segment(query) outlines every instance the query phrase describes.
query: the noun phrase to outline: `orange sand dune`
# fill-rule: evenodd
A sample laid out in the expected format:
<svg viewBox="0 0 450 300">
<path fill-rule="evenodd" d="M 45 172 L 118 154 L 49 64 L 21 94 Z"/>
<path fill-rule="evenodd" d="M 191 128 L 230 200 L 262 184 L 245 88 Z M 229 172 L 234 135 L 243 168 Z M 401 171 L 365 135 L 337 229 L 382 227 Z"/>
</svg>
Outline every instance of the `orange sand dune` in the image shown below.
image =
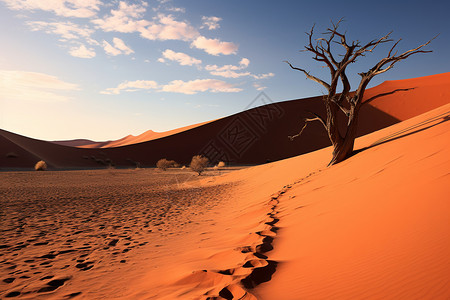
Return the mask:
<svg viewBox="0 0 450 300">
<path fill-rule="evenodd" d="M 450 102 L 450 73 L 444 73 L 429 76 L 409 79 L 390 81 L 386 81 L 375 87 L 366 90 L 364 99 L 369 99 L 375 95 L 387 93 L 399 89 L 412 89 L 407 91 L 399 91 L 395 93 L 381 97 L 372 102 L 372 105 L 399 120 L 405 120 L 446 104 Z"/>
<path fill-rule="evenodd" d="M 346 161 L 330 168 L 324 167 L 331 156 L 330 148 L 277 162 L 234 172 L 213 180 L 215 184 L 238 182 L 232 200 L 219 213 L 216 227 L 208 228 L 210 240 L 197 242 L 197 246 L 165 264 L 163 273 L 167 281 L 154 288 L 158 292 L 153 299 L 203 299 L 220 295 L 223 299 L 448 299 L 450 295 L 450 259 L 449 216 L 450 122 L 450 103 L 431 112 L 363 137 L 357 140 L 357 148 L 368 148 Z M 150 270 L 147 279 L 157 275 Z M 212 184 L 210 178 L 202 184 Z"/>
<path fill-rule="evenodd" d="M 188 164 L 194 154 L 205 154 L 214 164 L 221 160 L 231 164 L 258 164 L 287 158 L 306 153 L 328 146 L 330 142 L 321 125 L 312 123 L 304 132 L 302 137 L 291 142 L 287 137 L 298 132 L 302 125 L 302 119 L 309 115 L 309 110 L 324 115 L 321 97 L 314 97 L 305 99 L 280 102 L 257 107 L 186 130 L 182 128 L 180 132 L 176 130 L 170 135 L 143 142 L 139 140 L 128 138 L 111 148 L 96 148 L 92 149 L 65 147 L 48 142 L 39 141 L 0 130 L 0 169 L 23 168 L 33 168 L 36 158 L 45 160 L 51 169 L 104 167 L 110 165 L 121 167 L 134 167 L 138 165 L 145 167 L 153 167 L 160 158 L 172 159 L 182 164 Z M 384 97 L 376 99 L 361 110 L 358 132 L 358 137 L 375 131 L 442 105 L 449 102 L 450 72 L 426 77 L 388 82 L 367 91 L 367 98 L 375 91 L 384 93 L 400 88 L 415 88 L 386 96 L 390 101 L 385 101 Z M 6 156 L 11 152 L 22 152 L 14 158 Z M 122 146 L 116 146 L 127 142 L 139 143 Z M 142 139 L 150 138 L 144 135 Z"/>
<path fill-rule="evenodd" d="M 450 295 L 450 251 L 449 224 L 450 108 L 449 104 L 427 113 L 359 138 L 356 143 L 357 149 L 365 149 L 342 163 L 326 169 L 331 153 L 330 148 L 283 160 L 236 171 L 220 176 L 220 171 L 208 171 L 200 178 L 180 171 L 136 170 L 110 170 L 43 172 L 3 172 L 0 190 L 7 200 L 0 213 L 7 238 L 1 245 L 3 257 L 0 266 L 0 297 L 19 294 L 23 299 L 59 299 L 73 297 L 84 299 L 322 299 L 448 299 Z M 46 147 L 49 143 L 32 141 Z M 77 151 L 90 149 L 69 148 Z"/>
</svg>

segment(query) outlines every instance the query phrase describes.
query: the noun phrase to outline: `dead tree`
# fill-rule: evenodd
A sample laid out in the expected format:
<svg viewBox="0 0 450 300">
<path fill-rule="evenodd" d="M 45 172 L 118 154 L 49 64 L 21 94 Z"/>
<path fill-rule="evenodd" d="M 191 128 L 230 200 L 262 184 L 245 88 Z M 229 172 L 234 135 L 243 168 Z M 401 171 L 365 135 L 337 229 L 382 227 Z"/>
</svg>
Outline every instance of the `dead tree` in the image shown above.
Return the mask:
<svg viewBox="0 0 450 300">
<path fill-rule="evenodd" d="M 424 44 L 400 54 L 396 49 L 400 39 L 392 45 L 386 57 L 382 59 L 366 72 L 358 73 L 361 77 L 357 90 L 351 93 L 351 87 L 346 72 L 348 66 L 359 58 L 374 50 L 381 44 L 393 42 L 390 38 L 391 32 L 380 38 L 372 40 L 363 45 L 357 40 L 348 43 L 346 34 L 337 30 L 342 19 L 336 23 L 332 22 L 332 26 L 319 38 L 313 40 L 314 26 L 306 33 L 310 41 L 303 51 L 312 52 L 314 60 L 324 64 L 330 70 L 331 82 L 329 83 L 314 76 L 302 68 L 294 67 L 290 62 L 284 61 L 293 69 L 303 72 L 307 78 L 320 84 L 326 88 L 327 93 L 323 98 L 326 110 L 326 119 L 313 113 L 313 118 L 304 118 L 304 124 L 299 133 L 288 138 L 292 140 L 301 135 L 304 130 L 310 122 L 317 121 L 323 125 L 327 132 L 333 147 L 332 159 L 329 165 L 338 163 L 350 157 L 353 151 L 357 130 L 359 113 L 362 106 L 386 94 L 377 95 L 363 102 L 364 93 L 367 86 L 373 77 L 388 71 L 393 68 L 396 63 L 416 53 L 427 53 L 432 51 L 420 50 L 425 46 L 429 44 L 434 38 Z M 346 118 L 346 128 L 342 134 L 338 127 L 338 117 L 341 111 Z M 343 54 L 332 54 L 332 43 L 342 47 Z M 342 85 L 342 90 L 339 94 L 337 90 L 339 81 Z M 402 90 L 396 90 L 391 93 Z"/>
</svg>

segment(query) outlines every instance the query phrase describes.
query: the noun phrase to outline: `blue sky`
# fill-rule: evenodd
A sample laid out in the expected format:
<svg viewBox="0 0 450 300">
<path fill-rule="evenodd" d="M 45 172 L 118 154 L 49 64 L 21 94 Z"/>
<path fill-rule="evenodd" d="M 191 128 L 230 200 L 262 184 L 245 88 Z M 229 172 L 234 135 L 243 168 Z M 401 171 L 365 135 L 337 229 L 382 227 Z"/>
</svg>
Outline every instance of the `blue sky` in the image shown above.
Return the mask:
<svg viewBox="0 0 450 300">
<path fill-rule="evenodd" d="M 0 60 L 0 128 L 35 138 L 48 140 L 82 138 L 97 140 L 117 139 L 129 134 L 137 135 L 147 130 L 162 131 L 222 117 L 241 111 L 263 90 L 274 102 L 318 95 L 324 92 L 321 86 L 292 70 L 281 61 L 287 60 L 310 71 L 320 78 L 328 80 L 328 71 L 312 60 L 308 53 L 300 52 L 307 40 L 305 33 L 316 23 L 317 33 L 323 32 L 332 20 L 345 19 L 341 26 L 350 39 L 358 39 L 363 43 L 392 31 L 392 39 L 403 38 L 398 50 L 407 50 L 423 43 L 440 33 L 428 48 L 434 53 L 416 55 L 396 65 L 394 69 L 372 80 L 372 86 L 384 81 L 430 75 L 450 71 L 450 20 L 448 16 L 450 5 L 445 1 L 410 1 L 402 3 L 391 1 L 374 1 L 368 4 L 362 1 L 234 1 L 207 0 L 185 1 L 168 0 L 136 1 L 74 0 L 0 0 L 0 38 L 2 42 Z M 348 72 L 354 87 L 357 83 L 357 72 L 365 71 L 387 52 L 389 47 L 383 46 L 375 53 L 360 59 Z"/>
</svg>

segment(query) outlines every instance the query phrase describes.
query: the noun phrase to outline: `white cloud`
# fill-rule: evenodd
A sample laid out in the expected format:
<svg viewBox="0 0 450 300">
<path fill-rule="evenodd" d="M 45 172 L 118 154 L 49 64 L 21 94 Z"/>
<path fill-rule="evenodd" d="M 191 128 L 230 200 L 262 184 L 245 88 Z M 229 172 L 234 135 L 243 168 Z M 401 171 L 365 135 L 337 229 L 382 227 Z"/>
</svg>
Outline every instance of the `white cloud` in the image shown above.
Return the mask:
<svg viewBox="0 0 450 300">
<path fill-rule="evenodd" d="M 220 28 L 220 24 L 218 22 L 222 20 L 222 18 L 217 17 L 213 16 L 209 17 L 204 16 L 202 17 L 203 25 L 199 28 L 207 28 L 210 30 L 214 30 Z"/>
<path fill-rule="evenodd" d="M 143 15 L 146 11 L 146 5 L 134 4 L 128 4 L 122 1 L 120 1 L 118 10 L 111 10 L 111 15 L 105 17 L 101 19 L 96 19 L 92 21 L 95 24 L 100 28 L 107 32 L 112 31 L 127 33 L 139 32 L 143 38 L 151 40 L 181 40 L 188 41 L 192 40 L 199 35 L 198 31 L 187 22 L 179 21 L 175 20 L 172 15 L 159 14 L 150 21 L 142 19 Z"/>
<path fill-rule="evenodd" d="M 198 59 L 192 57 L 184 53 L 180 52 L 174 52 L 173 50 L 167 49 L 162 53 L 164 57 L 165 58 L 169 60 L 176 61 L 181 65 L 187 65 L 191 66 L 195 64 L 196 65 L 198 65 L 202 63 L 202 61 Z M 161 58 L 157 60 L 164 63 L 166 59 Z"/>
<path fill-rule="evenodd" d="M 139 31 L 142 37 L 151 40 L 177 40 L 190 41 L 194 39 L 199 35 L 198 31 L 187 22 L 179 21 L 175 20 L 173 16 L 171 15 L 158 14 L 157 18 L 155 18 L 156 21 L 146 25 L 147 26 L 142 26 L 136 31 Z"/>
<path fill-rule="evenodd" d="M 138 80 L 134 81 L 126 81 L 122 83 L 121 83 L 115 88 L 107 88 L 106 90 L 99 92 L 102 94 L 119 94 L 123 91 L 130 92 L 132 92 L 140 90 L 147 90 L 154 89 L 158 88 L 158 84 L 154 81 L 146 80 Z"/>
<path fill-rule="evenodd" d="M 224 71 L 211 71 L 210 74 L 215 76 L 219 76 L 227 78 L 237 78 L 245 76 L 249 76 L 252 74 L 249 72 L 239 72 L 228 70 Z"/>
<path fill-rule="evenodd" d="M 53 34 L 58 35 L 64 40 L 75 41 L 73 40 L 80 41 L 78 40 L 83 39 L 88 43 L 92 45 L 98 45 L 98 42 L 91 38 L 91 36 L 94 32 L 94 30 L 86 26 L 82 26 L 69 21 L 65 22 L 56 22 L 34 21 L 30 21 L 25 23 L 30 27 L 32 31 L 43 31 L 49 34 Z"/>
<path fill-rule="evenodd" d="M 122 54 L 128 55 L 135 52 L 132 49 L 125 45 L 125 43 L 120 39 L 115 37 L 114 36 L 113 41 L 114 46 L 111 45 L 111 44 L 104 40 L 102 45 L 105 51 L 108 55 L 115 56 Z"/>
<path fill-rule="evenodd" d="M 134 51 L 130 48 L 120 39 L 114 36 L 113 41 L 115 48 L 119 49 L 120 50 L 125 54 L 128 55 L 132 53 L 134 53 Z"/>
<path fill-rule="evenodd" d="M 253 86 L 256 90 L 261 91 L 267 88 L 266 86 L 262 86 L 261 84 L 257 83 L 253 83 Z"/>
<path fill-rule="evenodd" d="M 198 48 L 203 50 L 209 54 L 214 55 L 224 54 L 225 55 L 235 54 L 238 50 L 238 46 L 231 42 L 223 42 L 218 39 L 209 39 L 203 36 L 200 36 L 194 40 L 191 44 L 191 46 Z"/>
<path fill-rule="evenodd" d="M 250 60 L 246 58 L 242 58 L 238 65 L 223 65 L 225 66 L 209 65 L 205 66 L 205 70 L 209 71 L 211 75 L 224 77 L 227 78 L 237 78 L 247 76 L 253 77 L 253 78 L 258 80 L 262 79 L 266 79 L 274 76 L 274 73 L 268 73 L 256 75 L 249 72 L 244 72 L 240 71 L 247 68 L 250 64 Z"/>
<path fill-rule="evenodd" d="M 251 76 L 253 75 L 249 72 L 235 72 L 247 68 L 250 62 L 248 58 L 242 58 L 238 65 L 225 65 L 220 67 L 216 65 L 208 65 L 204 68 L 208 71 L 210 71 L 210 74 L 217 76 L 221 76 L 227 78 L 236 78 L 246 76 Z"/>
<path fill-rule="evenodd" d="M 240 68 L 246 68 L 248 67 L 250 63 L 249 59 L 245 58 L 242 58 L 240 62 L 239 61 L 239 65 L 242 67 Z"/>
<path fill-rule="evenodd" d="M 265 79 L 275 76 L 275 74 L 273 73 L 264 73 L 266 74 L 252 75 L 255 79 Z"/>
<path fill-rule="evenodd" d="M 54 0 L 50 1 L 38 0 L 0 0 L 5 3 L 7 7 L 13 10 L 40 10 L 52 12 L 58 16 L 69 17 L 89 18 L 95 16 L 99 10 L 99 6 L 102 4 L 100 0 Z"/>
<path fill-rule="evenodd" d="M 120 83 L 116 88 L 108 88 L 100 92 L 101 94 L 116 95 L 121 93 L 122 91 L 131 92 L 142 90 L 157 90 L 161 92 L 170 92 L 187 94 L 191 95 L 200 92 L 204 92 L 208 91 L 216 93 L 219 92 L 239 92 L 243 90 L 241 88 L 237 88 L 230 84 L 221 80 L 211 79 L 199 79 L 190 81 L 174 80 L 167 84 L 160 86 L 157 82 L 148 80 L 127 81 Z"/>
<path fill-rule="evenodd" d="M 146 11 L 146 3 L 144 2 L 141 4 L 128 4 L 124 1 L 120 1 L 118 9 L 114 10 L 115 9 L 111 10 L 111 15 L 107 16 L 102 19 L 96 19 L 91 22 L 95 24 L 100 28 L 107 32 L 113 31 L 125 33 L 130 33 L 139 31 L 139 29 L 145 26 L 150 24 L 150 22 L 141 19 L 143 15 Z"/>
<path fill-rule="evenodd" d="M 243 90 L 241 88 L 237 88 L 230 84 L 220 80 L 212 79 L 199 79 L 185 82 L 181 80 L 176 80 L 172 81 L 168 84 L 162 87 L 161 91 L 187 94 L 191 95 L 200 92 L 204 92 L 209 91 L 217 93 L 218 92 L 239 92 Z"/>
<path fill-rule="evenodd" d="M 83 44 L 78 47 L 72 47 L 70 51 L 69 50 L 69 54 L 75 57 L 84 58 L 92 58 L 96 56 L 96 55 L 95 51 L 91 48 L 88 49 L 85 45 L 84 46 Z"/>
<path fill-rule="evenodd" d="M 70 91 L 79 90 L 79 85 L 65 82 L 54 76 L 42 73 L 22 71 L 12 70 L 0 70 L 0 97 L 9 100 L 20 100 L 44 102 L 53 102 L 68 101 L 70 97 L 60 93 Z"/>
<path fill-rule="evenodd" d="M 179 7 L 167 7 L 166 10 L 168 11 L 181 13 L 185 13 L 185 8 Z"/>
<path fill-rule="evenodd" d="M 108 55 L 115 56 L 120 55 L 122 52 L 118 49 L 115 48 L 110 44 L 106 41 L 104 40 L 102 44 L 103 47 L 105 51 Z"/>
<path fill-rule="evenodd" d="M 113 9 L 110 14 L 102 18 L 98 18 L 90 21 L 106 32 L 112 31 L 126 33 L 132 33 L 136 32 L 140 33 L 141 37 L 150 40 L 179 40 L 191 42 L 191 47 L 195 47 L 203 50 L 210 54 L 215 55 L 223 54 L 227 55 L 236 53 L 239 47 L 231 42 L 224 42 L 217 39 L 209 39 L 200 35 L 197 29 L 192 26 L 189 22 L 176 20 L 174 16 L 170 14 L 159 13 L 150 20 L 143 19 L 144 14 L 147 6 L 145 3 L 139 4 L 129 4 L 120 0 L 118 9 Z M 179 8 L 174 10 L 181 11 Z M 211 23 L 213 28 L 215 25 Z"/>
</svg>

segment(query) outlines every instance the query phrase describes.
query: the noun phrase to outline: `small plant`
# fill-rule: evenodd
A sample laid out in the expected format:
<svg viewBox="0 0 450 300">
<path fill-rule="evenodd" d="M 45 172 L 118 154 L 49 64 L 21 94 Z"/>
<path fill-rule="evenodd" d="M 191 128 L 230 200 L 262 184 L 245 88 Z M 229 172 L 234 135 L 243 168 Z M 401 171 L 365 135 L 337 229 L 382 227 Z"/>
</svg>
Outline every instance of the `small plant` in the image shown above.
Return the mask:
<svg viewBox="0 0 450 300">
<path fill-rule="evenodd" d="M 36 171 L 45 171 L 47 169 L 47 165 L 45 161 L 41 160 L 42 161 L 38 161 L 35 165 L 35 167 L 34 167 Z"/>
<path fill-rule="evenodd" d="M 206 168 L 209 162 L 208 158 L 205 157 L 201 155 L 197 155 L 193 157 L 190 164 L 190 167 L 193 171 L 198 173 L 198 175 L 202 175 L 201 174 Z"/>
<path fill-rule="evenodd" d="M 168 160 L 164 158 L 158 161 L 156 165 L 158 169 L 165 171 L 169 168 L 172 168 L 179 167 L 179 164 L 173 160 Z"/>
<path fill-rule="evenodd" d="M 225 163 L 222 161 L 221 161 L 216 165 L 215 165 L 213 169 L 215 170 L 219 170 L 224 167 L 225 167 Z"/>
</svg>

